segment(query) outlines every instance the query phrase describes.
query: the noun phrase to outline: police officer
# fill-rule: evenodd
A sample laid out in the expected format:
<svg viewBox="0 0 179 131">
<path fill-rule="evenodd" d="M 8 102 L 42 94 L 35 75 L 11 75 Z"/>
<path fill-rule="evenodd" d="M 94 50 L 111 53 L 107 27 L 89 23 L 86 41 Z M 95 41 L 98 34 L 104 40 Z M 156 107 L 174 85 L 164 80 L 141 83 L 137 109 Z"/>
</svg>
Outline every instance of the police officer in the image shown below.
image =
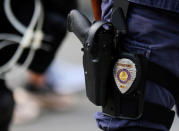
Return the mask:
<svg viewBox="0 0 179 131">
<path fill-rule="evenodd" d="M 178 62 L 179 54 L 179 8 L 179 2 L 176 0 L 129 0 L 130 4 L 127 17 L 128 28 L 128 32 L 123 43 L 123 48 L 127 51 L 133 53 L 141 54 L 147 58 L 150 61 L 167 69 L 173 73 L 179 78 L 179 60 Z M 133 120 L 119 119 L 108 116 L 98 111 L 95 116 L 97 122 L 99 127 L 103 130 L 109 131 L 113 130 L 126 131 L 167 131 L 168 129 L 165 124 L 156 123 L 152 121 L 138 120 Z M 153 103 L 158 104 L 171 110 L 175 103 L 174 96 L 167 90 L 160 85 L 151 80 L 147 80 L 145 94 L 145 102 L 149 102 Z M 112 11 L 113 4 L 114 0 L 102 0 L 101 3 L 102 15 L 102 19 L 109 21 Z M 153 115 L 154 112 L 151 111 L 149 115 Z M 153 76 L 157 75 L 154 72 Z"/>
</svg>

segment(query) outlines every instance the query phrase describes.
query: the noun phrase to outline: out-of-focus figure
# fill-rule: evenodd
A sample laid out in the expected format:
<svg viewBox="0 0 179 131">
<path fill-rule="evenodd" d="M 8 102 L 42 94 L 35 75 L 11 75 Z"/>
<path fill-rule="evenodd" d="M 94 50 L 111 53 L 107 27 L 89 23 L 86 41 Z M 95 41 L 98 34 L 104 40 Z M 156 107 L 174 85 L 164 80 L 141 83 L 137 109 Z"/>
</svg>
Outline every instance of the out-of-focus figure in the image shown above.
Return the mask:
<svg viewBox="0 0 179 131">
<path fill-rule="evenodd" d="M 80 87 L 82 73 L 81 68 L 70 65 L 59 64 L 51 64 L 54 58 L 55 54 L 66 34 L 66 20 L 68 12 L 72 9 L 77 8 L 77 1 L 75 0 L 31 0 L 26 1 L 22 0 L 2 0 L 0 3 L 0 14 L 1 18 L 0 25 L 0 37 L 6 40 L 1 43 L 2 47 L 0 52 L 1 62 L 2 68 L 0 68 L 0 72 L 4 74 L 14 67 L 15 64 L 21 64 L 24 68 L 29 69 L 28 76 L 28 81 L 25 85 L 25 89 L 15 89 L 14 94 L 16 101 L 14 116 L 14 121 L 17 123 L 21 123 L 29 121 L 38 116 L 41 108 L 59 109 L 64 106 L 71 106 L 73 102 L 70 95 L 66 95 L 76 91 L 73 87 Z M 74 79 L 69 79 L 69 75 L 73 74 L 76 76 Z M 16 75 L 19 77 L 24 77 L 20 76 Z"/>
</svg>

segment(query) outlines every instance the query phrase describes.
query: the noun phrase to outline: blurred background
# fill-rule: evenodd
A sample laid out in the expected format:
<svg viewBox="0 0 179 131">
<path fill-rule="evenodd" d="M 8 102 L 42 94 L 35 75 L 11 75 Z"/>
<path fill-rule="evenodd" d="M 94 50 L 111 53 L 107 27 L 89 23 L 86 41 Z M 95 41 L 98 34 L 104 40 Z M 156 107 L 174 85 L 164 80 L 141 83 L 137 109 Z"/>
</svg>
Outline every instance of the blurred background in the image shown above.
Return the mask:
<svg viewBox="0 0 179 131">
<path fill-rule="evenodd" d="M 97 107 L 90 103 L 86 96 L 84 88 L 84 76 L 80 74 L 83 71 L 82 66 L 82 52 L 81 50 L 82 46 L 78 39 L 71 33 L 68 33 L 63 41 L 61 46 L 56 55 L 55 59 L 53 63 L 54 66 L 59 66 L 59 70 L 62 71 L 62 78 L 67 84 L 62 84 L 63 88 L 67 88 L 70 90 L 65 91 L 65 95 L 69 96 L 69 101 L 72 101 L 67 103 L 67 105 L 63 105 L 56 110 L 52 110 L 47 108 L 40 109 L 40 116 L 39 113 L 39 109 L 31 109 L 31 106 L 25 107 L 30 109 L 29 110 L 34 110 L 32 116 L 38 113 L 38 117 L 34 116 L 34 118 L 29 118 L 31 120 L 25 120 L 30 116 L 27 110 L 24 114 L 20 114 L 26 116 L 17 122 L 13 122 L 13 124 L 11 127 L 11 131 L 32 131 L 36 130 L 41 131 L 82 131 L 86 130 L 87 131 L 98 131 L 94 117 L 95 112 L 101 109 Z M 14 87 L 21 88 L 26 80 L 27 74 L 19 67 L 15 67 L 17 68 L 8 74 L 8 83 L 15 91 Z M 93 19 L 92 12 L 90 5 L 90 0 L 78 0 L 79 8 L 84 13 L 91 19 Z M 77 83 L 81 87 L 76 87 L 72 85 L 69 88 L 68 82 L 72 82 L 72 84 L 77 84 L 72 79 L 74 79 L 77 81 L 82 81 Z M 24 93 L 20 91 L 17 95 L 21 95 L 27 97 Z M 22 78 L 14 77 L 14 74 L 18 74 L 18 76 L 25 76 Z M 26 100 L 27 104 L 32 105 L 33 102 L 29 101 L 28 103 Z M 70 73 L 65 70 L 72 70 L 69 76 L 68 74 Z M 70 76 L 74 77 L 70 79 L 69 78 L 65 78 Z M 76 80 L 75 75 L 80 79 Z M 79 71 L 74 72 L 75 68 Z M 25 112 L 21 108 L 20 111 Z"/>
<path fill-rule="evenodd" d="M 37 131 L 35 130 L 42 131 L 99 131 L 95 121 L 94 116 L 95 112 L 102 110 L 90 103 L 86 96 L 85 91 L 83 71 L 82 64 L 82 52 L 81 50 L 82 46 L 78 39 L 71 33 L 68 32 L 65 38 L 62 43 L 61 47 L 56 54 L 55 59 L 51 66 L 55 68 L 50 69 L 49 74 L 52 73 L 50 80 L 53 82 L 54 79 L 58 79 L 54 82 L 59 81 L 59 83 L 54 83 L 60 86 L 56 91 L 61 93 L 60 97 L 55 97 L 50 100 L 54 102 L 52 106 L 55 108 L 48 107 L 48 101 L 44 100 L 46 102 L 46 106 L 44 103 L 40 102 L 41 107 L 38 106 L 38 100 L 43 99 L 45 96 L 42 98 L 39 96 L 34 99 L 32 95 L 26 94 L 23 90 L 19 90 L 24 86 L 24 84 L 27 80 L 28 75 L 24 70 L 19 67 L 17 67 L 7 75 L 8 84 L 14 91 L 17 99 L 20 104 L 16 109 L 17 114 L 13 120 L 13 123 L 11 127 L 11 131 Z M 93 17 L 91 7 L 90 0 L 78 0 L 79 8 L 82 12 L 88 16 L 93 21 Z M 179 122 L 178 118 L 175 118 L 175 121 L 171 130 L 172 131 L 178 131 L 179 127 L 177 124 Z M 19 75 L 16 76 L 24 76 L 22 77 L 16 77 L 15 73 Z M 60 70 L 52 70 L 58 68 Z M 50 102 L 49 106 L 51 106 L 52 102 Z M 24 103 L 26 104 L 24 108 Z M 55 75 L 52 74 L 55 72 Z M 59 101 L 56 103 L 55 101 Z"/>
</svg>

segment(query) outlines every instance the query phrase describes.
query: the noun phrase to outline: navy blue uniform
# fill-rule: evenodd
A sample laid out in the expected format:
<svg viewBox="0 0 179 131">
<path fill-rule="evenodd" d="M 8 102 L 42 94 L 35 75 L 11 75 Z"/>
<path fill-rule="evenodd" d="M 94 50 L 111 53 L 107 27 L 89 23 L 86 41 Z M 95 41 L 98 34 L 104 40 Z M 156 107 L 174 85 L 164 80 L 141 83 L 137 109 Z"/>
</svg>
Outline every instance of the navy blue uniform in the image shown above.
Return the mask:
<svg viewBox="0 0 179 131">
<path fill-rule="evenodd" d="M 168 69 L 179 77 L 179 33 L 179 0 L 128 0 L 133 3 L 129 8 L 128 17 L 128 26 L 129 30 L 128 34 L 125 39 L 124 44 L 124 49 L 133 53 L 143 54 L 148 60 Z M 144 121 L 132 121 L 128 120 L 116 119 L 109 117 L 99 112 L 95 116 L 99 127 L 104 130 L 118 130 L 125 127 L 132 127 L 136 126 L 157 129 L 165 131 L 168 129 L 164 125 L 160 125 L 155 123 Z M 173 97 L 170 92 L 153 82 L 148 80 L 146 86 L 145 97 L 145 101 L 146 101 L 162 105 L 170 109 L 175 105 L 175 101 Z M 110 16 L 112 9 L 113 0 L 102 0 L 102 18 L 110 22 Z"/>
</svg>

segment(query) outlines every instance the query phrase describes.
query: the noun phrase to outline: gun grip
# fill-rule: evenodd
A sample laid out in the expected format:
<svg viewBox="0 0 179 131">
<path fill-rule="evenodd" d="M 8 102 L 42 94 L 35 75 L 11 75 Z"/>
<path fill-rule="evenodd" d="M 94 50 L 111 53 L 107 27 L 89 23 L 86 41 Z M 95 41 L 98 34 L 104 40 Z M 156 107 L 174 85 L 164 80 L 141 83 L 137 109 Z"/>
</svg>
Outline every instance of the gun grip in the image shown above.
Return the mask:
<svg viewBox="0 0 179 131">
<path fill-rule="evenodd" d="M 85 42 L 88 36 L 88 32 L 91 25 L 91 23 L 88 18 L 81 13 L 77 10 L 73 10 L 68 14 L 67 23 L 67 27 L 68 31 L 72 32 L 77 36 L 79 40 L 83 43 Z"/>
</svg>

